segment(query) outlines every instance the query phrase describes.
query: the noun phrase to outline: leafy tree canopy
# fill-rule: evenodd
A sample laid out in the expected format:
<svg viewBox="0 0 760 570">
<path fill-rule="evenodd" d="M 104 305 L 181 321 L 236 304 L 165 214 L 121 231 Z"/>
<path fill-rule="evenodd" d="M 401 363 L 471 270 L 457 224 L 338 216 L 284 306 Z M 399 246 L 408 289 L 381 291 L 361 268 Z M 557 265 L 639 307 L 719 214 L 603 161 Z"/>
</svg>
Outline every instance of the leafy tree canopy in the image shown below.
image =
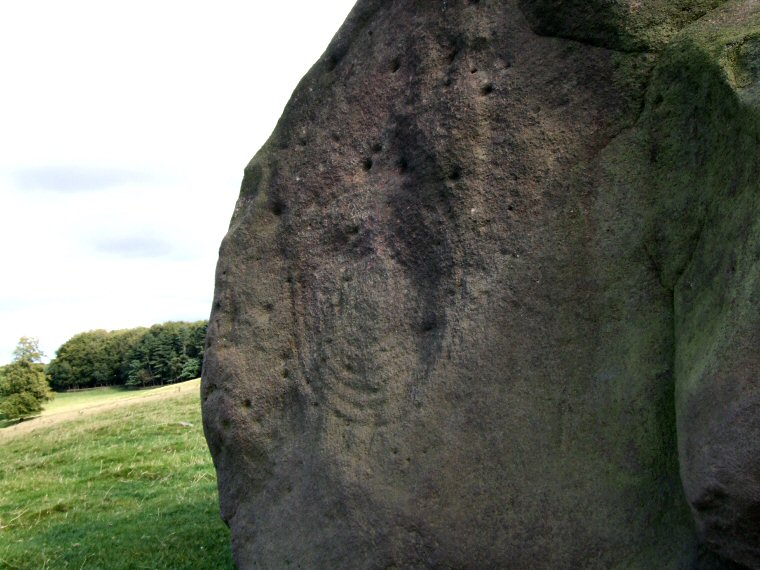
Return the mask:
<svg viewBox="0 0 760 570">
<path fill-rule="evenodd" d="M 44 356 L 44 353 L 40 350 L 37 338 L 21 337 L 13 353 L 14 357 L 14 362 L 22 362 L 41 363 Z"/>
<path fill-rule="evenodd" d="M 43 354 L 40 350 L 36 339 L 22 337 L 14 351 L 14 359 L 12 363 L 0 368 L 0 418 L 7 420 L 27 417 L 41 411 L 43 402 L 51 398 L 52 394 L 47 379 L 44 366 L 41 362 Z"/>
<path fill-rule="evenodd" d="M 150 327 L 115 331 L 95 330 L 76 335 L 60 347 L 47 369 L 54 389 L 63 390 L 110 385 L 124 385 L 138 387 L 159 384 L 166 384 L 197 377 L 202 367 L 207 321 L 192 322 L 168 322 Z"/>
</svg>

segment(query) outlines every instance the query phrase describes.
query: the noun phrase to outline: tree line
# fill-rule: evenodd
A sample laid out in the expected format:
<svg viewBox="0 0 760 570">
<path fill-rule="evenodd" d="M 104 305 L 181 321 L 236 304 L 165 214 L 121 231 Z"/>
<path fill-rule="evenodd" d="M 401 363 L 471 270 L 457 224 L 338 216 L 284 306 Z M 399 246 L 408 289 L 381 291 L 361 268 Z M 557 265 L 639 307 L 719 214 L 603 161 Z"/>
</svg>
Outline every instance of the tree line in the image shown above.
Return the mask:
<svg viewBox="0 0 760 570">
<path fill-rule="evenodd" d="M 0 367 L 0 421 L 22 419 L 39 412 L 44 401 L 53 397 L 51 390 L 60 391 L 108 386 L 142 387 L 167 384 L 199 377 L 202 367 L 207 321 L 191 322 L 168 322 L 150 327 L 112 331 L 98 330 L 77 334 L 56 350 L 56 356 L 47 366 L 42 363 L 43 356 L 36 339 L 24 337 L 20 338 L 12 363 Z"/>
<path fill-rule="evenodd" d="M 198 377 L 202 367 L 207 321 L 191 322 L 168 322 L 150 327 L 113 331 L 97 330 L 77 334 L 61 346 L 56 352 L 56 356 L 47 366 L 46 371 L 52 388 L 56 391 L 118 385 L 137 387 L 168 384 Z"/>
</svg>

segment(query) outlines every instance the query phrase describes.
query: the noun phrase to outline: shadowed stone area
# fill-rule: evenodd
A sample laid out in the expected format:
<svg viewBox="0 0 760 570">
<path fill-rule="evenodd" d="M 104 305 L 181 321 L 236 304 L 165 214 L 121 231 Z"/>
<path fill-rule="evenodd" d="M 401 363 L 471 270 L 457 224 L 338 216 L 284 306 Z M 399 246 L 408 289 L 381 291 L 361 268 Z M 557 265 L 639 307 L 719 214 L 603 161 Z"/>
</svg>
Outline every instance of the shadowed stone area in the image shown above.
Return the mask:
<svg viewBox="0 0 760 570">
<path fill-rule="evenodd" d="M 730 569 L 760 567 L 760 49 L 760 3 L 753 1 L 616 1 L 360 0 L 322 57 L 300 83 L 271 137 L 247 167 L 230 228 L 221 246 L 202 385 L 204 425 L 218 473 L 222 516 L 231 527 L 234 555 L 240 568 Z"/>
</svg>

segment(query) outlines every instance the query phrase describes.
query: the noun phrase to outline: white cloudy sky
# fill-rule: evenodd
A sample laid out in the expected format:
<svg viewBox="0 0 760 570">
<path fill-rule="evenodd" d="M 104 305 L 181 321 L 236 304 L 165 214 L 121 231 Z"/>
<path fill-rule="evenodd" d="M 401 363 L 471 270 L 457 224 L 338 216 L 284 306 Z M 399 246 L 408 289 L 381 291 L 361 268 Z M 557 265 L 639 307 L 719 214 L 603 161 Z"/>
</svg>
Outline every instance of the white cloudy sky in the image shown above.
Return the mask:
<svg viewBox="0 0 760 570">
<path fill-rule="evenodd" d="M 74 333 L 100 328 L 114 329 L 148 325 L 169 320 L 199 320 L 209 316 L 217 251 L 231 215 L 245 164 L 268 137 L 298 80 L 319 57 L 353 5 L 354 0 L 218 0 L 212 1 L 174 0 L 19 0 L 0 4 L 0 364 L 7 363 L 20 336 L 36 336 L 49 358 Z"/>
</svg>

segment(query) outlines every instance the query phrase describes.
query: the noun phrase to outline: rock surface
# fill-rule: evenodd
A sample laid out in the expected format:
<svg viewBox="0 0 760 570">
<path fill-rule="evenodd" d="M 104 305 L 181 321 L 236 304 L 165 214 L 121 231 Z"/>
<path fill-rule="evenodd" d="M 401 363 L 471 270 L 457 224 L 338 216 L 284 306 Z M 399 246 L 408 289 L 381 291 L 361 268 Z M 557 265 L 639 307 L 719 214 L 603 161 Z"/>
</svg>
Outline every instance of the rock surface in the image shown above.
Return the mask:
<svg viewBox="0 0 760 570">
<path fill-rule="evenodd" d="M 580 568 L 693 569 L 760 568 L 760 247 L 760 106 L 760 7 L 753 1 L 552 2 L 548 0 L 391 2 L 360 0 L 326 52 L 296 89 L 273 135 L 248 165 L 230 228 L 221 248 L 202 387 L 205 430 L 218 472 L 222 515 L 231 527 L 234 556 L 240 568 Z"/>
</svg>

